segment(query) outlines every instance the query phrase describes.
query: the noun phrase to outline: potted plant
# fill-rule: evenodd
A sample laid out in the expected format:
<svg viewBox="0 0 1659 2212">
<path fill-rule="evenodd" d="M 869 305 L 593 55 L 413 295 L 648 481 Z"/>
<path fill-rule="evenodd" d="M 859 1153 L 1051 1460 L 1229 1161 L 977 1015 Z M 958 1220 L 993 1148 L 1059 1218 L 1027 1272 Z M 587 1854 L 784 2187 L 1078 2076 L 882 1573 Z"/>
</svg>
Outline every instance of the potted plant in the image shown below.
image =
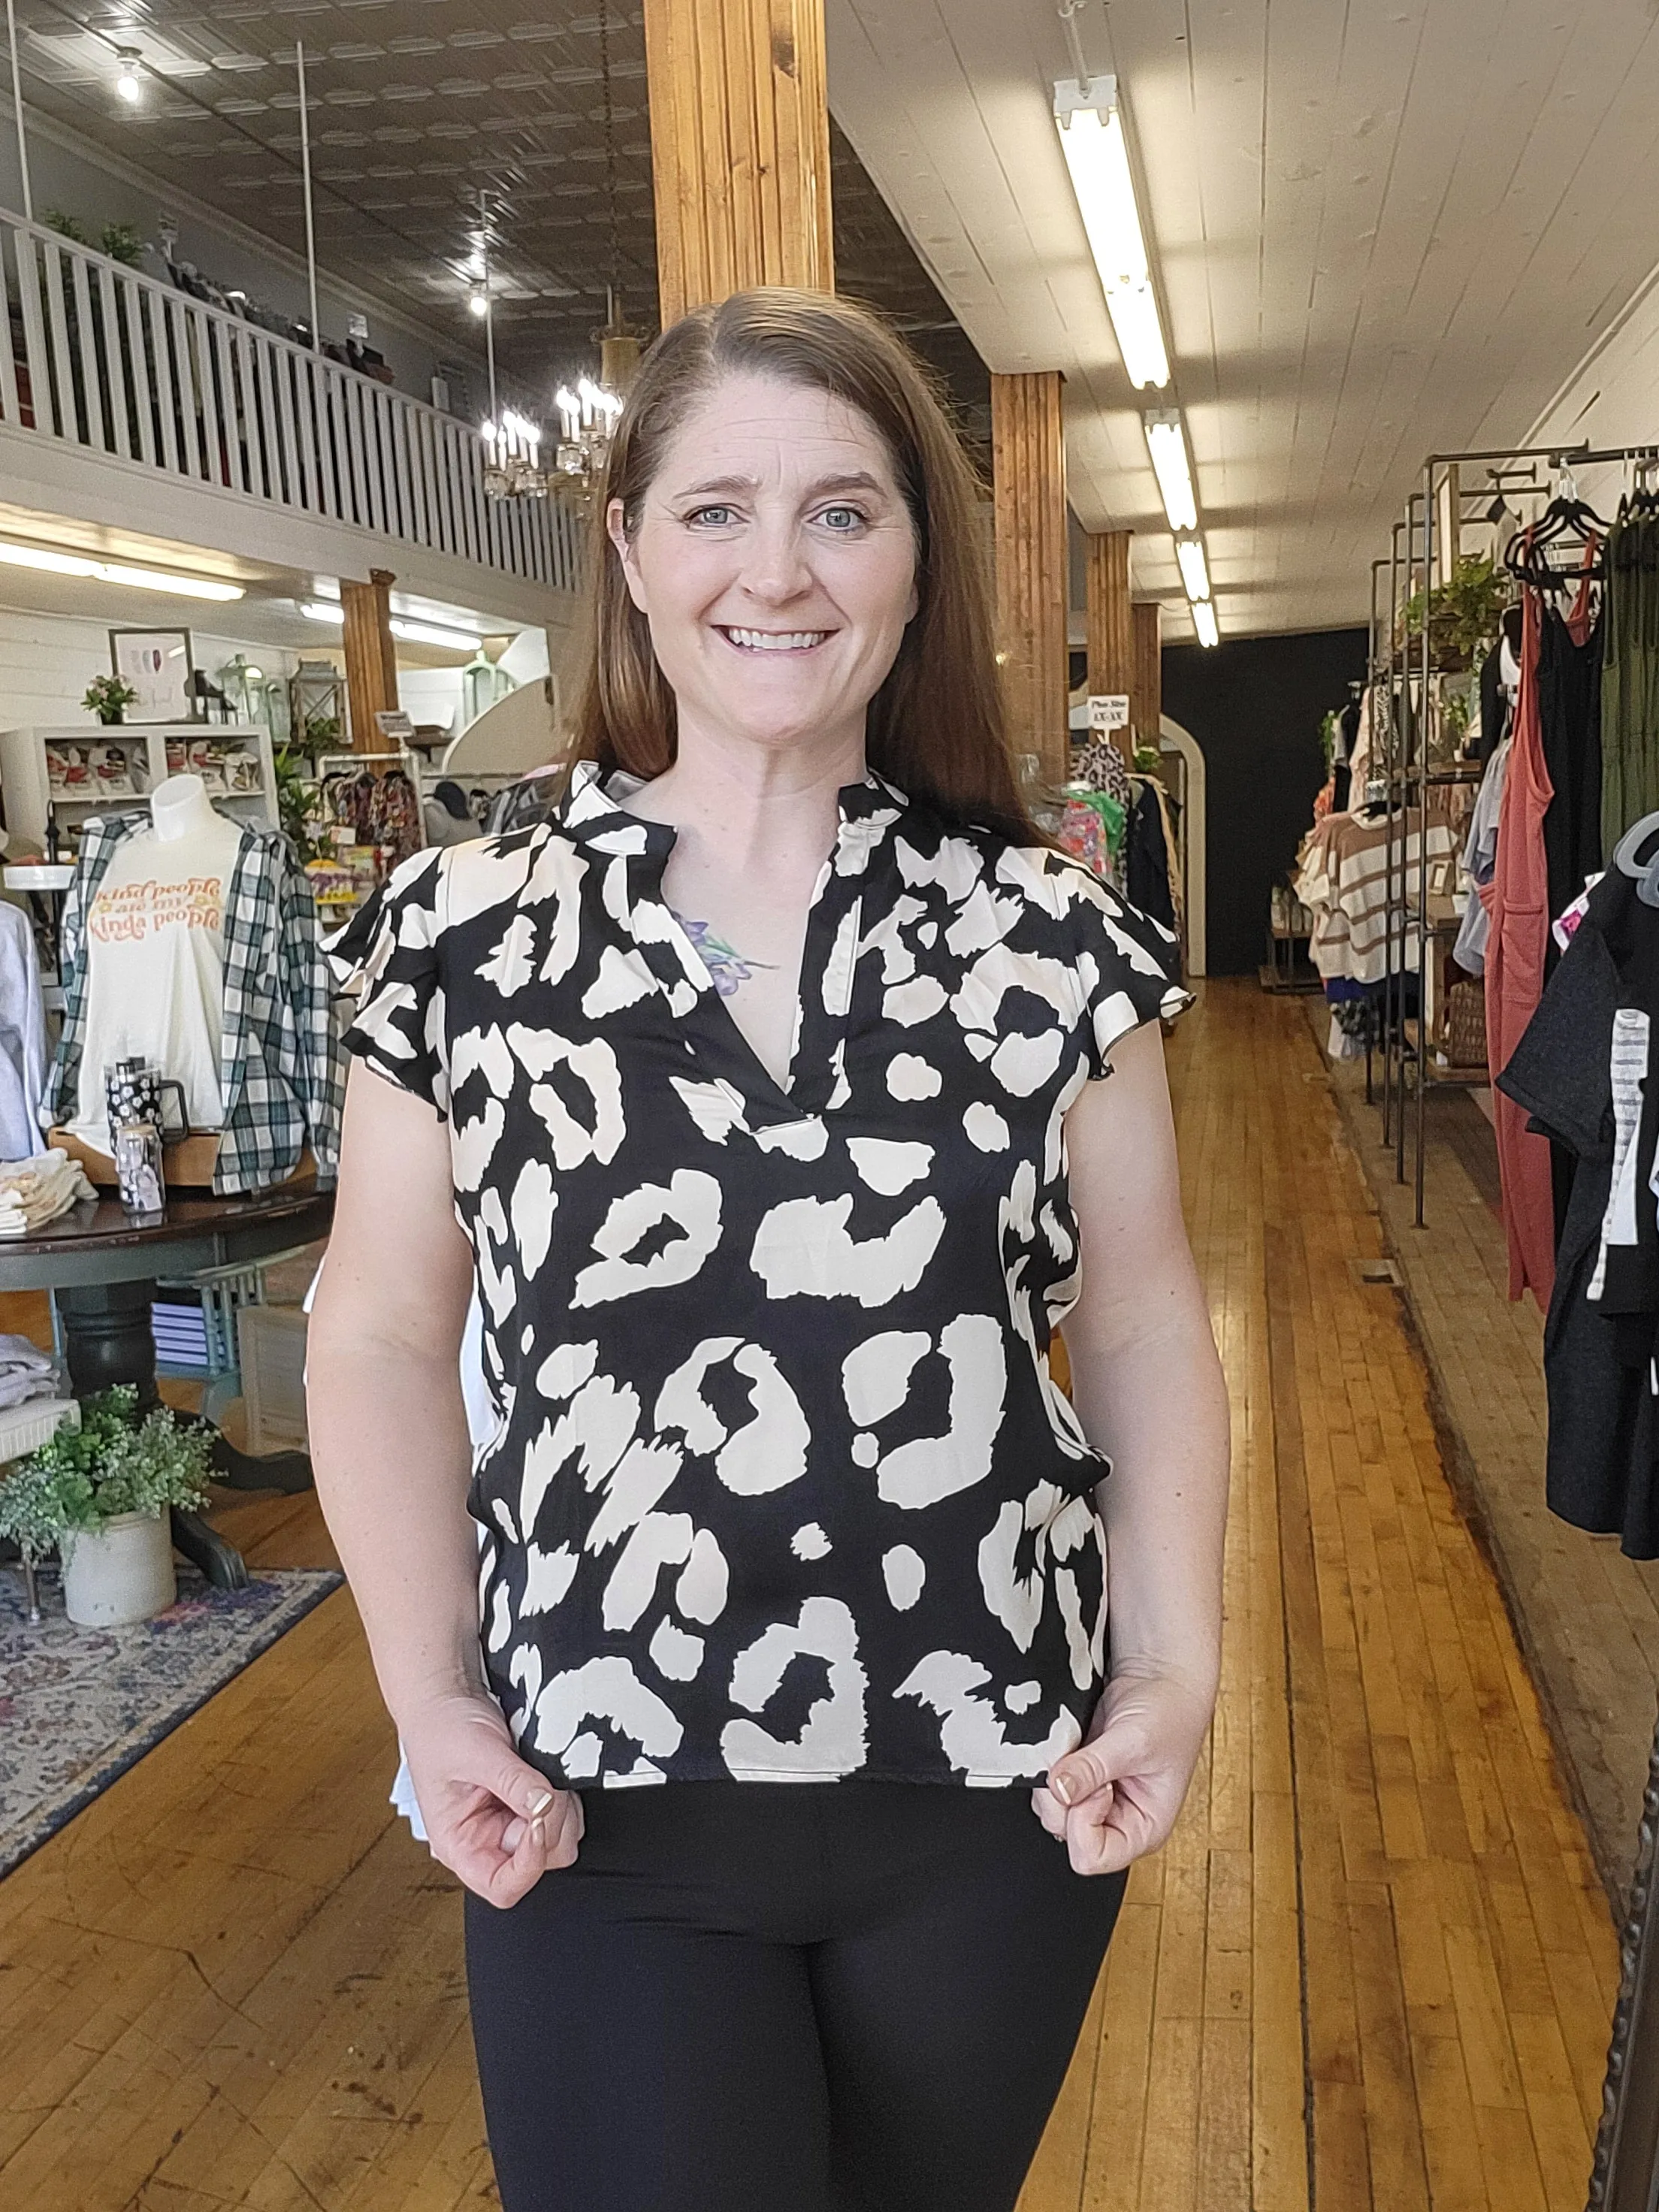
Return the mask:
<svg viewBox="0 0 1659 2212">
<path fill-rule="evenodd" d="M 1455 672 L 1469 668 L 1480 652 L 1497 636 L 1501 614 L 1514 595 L 1510 575 L 1490 556 L 1470 554 L 1458 560 L 1451 575 L 1425 596 L 1421 587 L 1410 597 L 1403 611 L 1403 628 L 1396 629 L 1396 644 L 1406 643 L 1413 653 L 1419 653 L 1426 612 L 1430 655 L 1435 669 Z"/>
<path fill-rule="evenodd" d="M 107 675 L 94 678 L 83 696 L 82 706 L 106 726 L 123 723 L 125 708 L 136 702 L 138 696 L 135 689 L 119 676 Z"/>
<path fill-rule="evenodd" d="M 107 1627 L 149 1619 L 173 1602 L 176 1594 L 168 1508 L 197 1508 L 206 1496 L 211 1432 L 159 1406 L 140 1419 L 135 1388 L 122 1384 L 83 1401 L 80 1427 L 61 1429 L 0 1480 L 0 1534 L 11 1538 L 31 1564 L 55 1548 L 62 1558 L 66 1612 L 80 1626 Z"/>
</svg>

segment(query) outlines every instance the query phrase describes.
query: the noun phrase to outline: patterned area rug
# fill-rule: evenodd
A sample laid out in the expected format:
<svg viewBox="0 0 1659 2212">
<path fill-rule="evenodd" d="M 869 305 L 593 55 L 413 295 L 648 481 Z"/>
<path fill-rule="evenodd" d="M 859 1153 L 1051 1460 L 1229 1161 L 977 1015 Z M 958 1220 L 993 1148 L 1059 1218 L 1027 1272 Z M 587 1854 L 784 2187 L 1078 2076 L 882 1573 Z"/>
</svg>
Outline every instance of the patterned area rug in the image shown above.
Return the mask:
<svg viewBox="0 0 1659 2212">
<path fill-rule="evenodd" d="M 0 1877 L 9 1872 L 340 1584 L 340 1574 L 318 1570 L 266 1573 L 240 1591 L 219 1591 L 181 1564 L 179 1602 L 149 1622 L 115 1630 L 85 1630 L 68 1622 L 55 1570 L 41 1571 L 41 1623 L 29 1626 L 21 1571 L 0 1567 Z"/>
</svg>

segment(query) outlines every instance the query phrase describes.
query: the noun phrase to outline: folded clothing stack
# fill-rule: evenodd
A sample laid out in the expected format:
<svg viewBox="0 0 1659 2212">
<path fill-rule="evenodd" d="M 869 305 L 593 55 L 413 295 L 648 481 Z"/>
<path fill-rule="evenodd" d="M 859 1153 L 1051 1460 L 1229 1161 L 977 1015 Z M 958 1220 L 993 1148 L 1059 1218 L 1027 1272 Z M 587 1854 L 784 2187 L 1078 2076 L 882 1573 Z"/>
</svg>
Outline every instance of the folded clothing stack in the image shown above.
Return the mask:
<svg viewBox="0 0 1659 2212">
<path fill-rule="evenodd" d="M 9 1408 L 32 1400 L 58 1395 L 60 1389 L 59 1376 L 50 1356 L 21 1335 L 0 1334 L 0 1409 Z"/>
<path fill-rule="evenodd" d="M 81 1165 L 59 1148 L 27 1160 L 0 1164 L 0 1237 L 22 1237 L 56 1219 L 79 1202 L 96 1195 Z"/>
</svg>

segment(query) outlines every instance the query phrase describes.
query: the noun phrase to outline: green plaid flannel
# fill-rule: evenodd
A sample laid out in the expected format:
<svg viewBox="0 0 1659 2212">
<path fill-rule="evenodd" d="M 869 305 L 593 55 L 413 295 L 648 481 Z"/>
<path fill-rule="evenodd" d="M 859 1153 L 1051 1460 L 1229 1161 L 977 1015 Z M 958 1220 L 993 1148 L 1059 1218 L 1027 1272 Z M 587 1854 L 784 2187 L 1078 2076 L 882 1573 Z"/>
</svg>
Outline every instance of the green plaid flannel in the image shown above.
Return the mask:
<svg viewBox="0 0 1659 2212">
<path fill-rule="evenodd" d="M 224 990 L 221 1071 L 223 1122 L 213 1188 L 224 1196 L 266 1188 L 290 1176 L 308 1143 L 322 1182 L 331 1184 L 337 1167 L 343 1085 L 331 1018 L 330 986 L 309 889 L 282 834 L 242 824 L 242 840 L 227 895 L 224 919 Z M 60 936 L 60 970 L 65 997 L 64 1028 L 41 1109 L 44 1124 L 56 1123 L 76 1112 L 86 1025 L 88 964 L 85 957 L 85 918 L 116 850 L 149 822 L 143 814 L 92 817 L 83 830 L 75 878 L 66 899 Z"/>
</svg>

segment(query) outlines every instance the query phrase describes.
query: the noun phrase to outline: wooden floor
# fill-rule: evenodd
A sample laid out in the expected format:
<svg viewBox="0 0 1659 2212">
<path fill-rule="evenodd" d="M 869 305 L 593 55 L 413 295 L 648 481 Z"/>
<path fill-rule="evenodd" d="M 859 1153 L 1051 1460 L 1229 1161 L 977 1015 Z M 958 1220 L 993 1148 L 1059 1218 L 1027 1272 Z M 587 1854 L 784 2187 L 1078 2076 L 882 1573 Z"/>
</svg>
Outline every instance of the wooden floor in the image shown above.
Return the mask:
<svg viewBox="0 0 1659 2212">
<path fill-rule="evenodd" d="M 1507 1244 L 1498 1206 L 1496 1144 L 1490 1124 L 1467 1091 L 1431 1091 L 1425 1121 L 1425 1223 L 1417 1228 L 1412 1179 L 1395 1181 L 1395 1152 L 1381 1146 L 1382 1115 L 1364 1101 L 1363 1063 L 1330 1071 L 1344 1125 L 1360 1159 L 1389 1249 L 1399 1262 L 1414 1327 L 1447 1427 L 1456 1438 L 1452 1478 L 1496 1570 L 1605 1887 L 1621 1904 L 1629 1893 L 1659 1692 L 1659 1563 L 1624 1558 L 1617 1537 L 1589 1535 L 1542 1508 L 1548 1401 L 1542 1372 L 1543 1317 L 1531 1298 L 1509 1302 Z"/>
<path fill-rule="evenodd" d="M 1609 1918 L 1491 1574 L 1454 1509 L 1395 1291 L 1361 1281 L 1380 1237 L 1299 1009 L 1239 985 L 1212 985 L 1173 1044 L 1190 1220 L 1234 1396 L 1237 1486 L 1229 1556 L 1226 1680 L 1212 1750 L 1176 1836 L 1159 1863 L 1136 1869 L 1118 1937 L 1021 2212 L 1580 2212 L 1599 2098 L 1616 1961 Z M 348 1597 L 329 1600 L 0 1887 L 0 2203 L 39 2212 L 440 2211 L 495 2203 L 469 2055 L 453 1888 L 386 1813 L 392 1747 Z M 222 1516 L 258 1562 L 311 1564 L 327 1555 L 310 1502 L 240 1502 Z"/>
</svg>

